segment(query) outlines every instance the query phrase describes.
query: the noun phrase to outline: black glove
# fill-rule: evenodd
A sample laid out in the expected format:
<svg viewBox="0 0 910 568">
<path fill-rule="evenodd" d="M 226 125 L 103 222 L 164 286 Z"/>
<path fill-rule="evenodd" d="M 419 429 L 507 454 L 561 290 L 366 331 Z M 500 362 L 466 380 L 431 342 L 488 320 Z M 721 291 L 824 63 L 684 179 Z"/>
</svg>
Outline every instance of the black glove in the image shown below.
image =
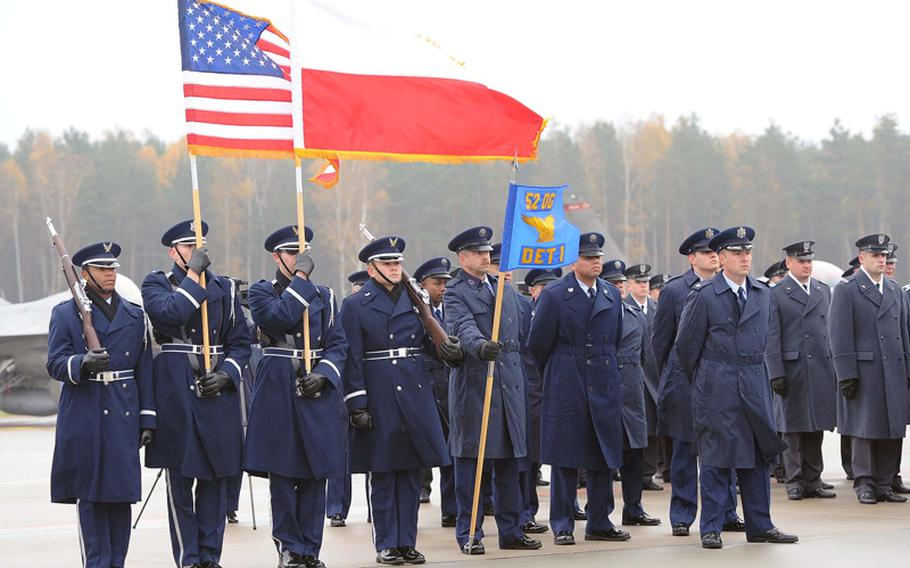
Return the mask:
<svg viewBox="0 0 910 568">
<path fill-rule="evenodd" d="M 295 392 L 297 397 L 302 398 L 315 399 L 321 397 L 321 390 L 328 384 L 328 379 L 320 373 L 312 372 L 303 377 L 297 379 Z"/>
<path fill-rule="evenodd" d="M 207 251 L 207 247 L 201 248 L 194 248 L 192 252 L 189 260 L 187 263 L 187 270 L 191 270 L 197 275 L 203 274 L 210 264 L 210 260 Z"/>
<path fill-rule="evenodd" d="M 843 397 L 847 400 L 852 400 L 856 397 L 858 390 L 858 379 L 847 379 L 839 383 L 841 393 Z"/>
<path fill-rule="evenodd" d="M 139 448 L 147 446 L 153 442 L 154 438 L 154 430 L 150 429 L 141 429 L 140 434 Z"/>
<path fill-rule="evenodd" d="M 350 422 L 354 428 L 363 430 L 372 431 L 372 418 L 365 408 L 353 411 L 350 415 Z"/>
<path fill-rule="evenodd" d="M 490 341 L 486 341 L 481 346 L 479 352 L 479 359 L 487 361 L 495 361 L 501 353 L 503 347 L 501 343 Z"/>
<path fill-rule="evenodd" d="M 315 264 L 309 252 L 303 252 L 297 255 L 295 265 L 295 274 L 298 272 L 303 272 L 308 279 L 313 272 L 316 265 Z"/>
<path fill-rule="evenodd" d="M 464 355 L 461 347 L 460 340 L 454 336 L 448 336 L 446 340 L 437 347 L 442 360 L 446 363 L 457 363 L 462 360 Z"/>
<path fill-rule="evenodd" d="M 83 356 L 81 367 L 84 372 L 91 373 L 103 372 L 109 368 L 110 356 L 106 349 L 102 348 L 96 348 L 91 350 Z"/>
<path fill-rule="evenodd" d="M 199 396 L 202 398 L 211 398 L 216 396 L 231 383 L 230 375 L 223 371 L 215 371 L 207 374 L 199 380 Z"/>
<path fill-rule="evenodd" d="M 782 397 L 786 396 L 788 392 L 788 382 L 786 378 L 781 377 L 781 378 L 772 379 L 770 384 L 772 391 Z"/>
</svg>

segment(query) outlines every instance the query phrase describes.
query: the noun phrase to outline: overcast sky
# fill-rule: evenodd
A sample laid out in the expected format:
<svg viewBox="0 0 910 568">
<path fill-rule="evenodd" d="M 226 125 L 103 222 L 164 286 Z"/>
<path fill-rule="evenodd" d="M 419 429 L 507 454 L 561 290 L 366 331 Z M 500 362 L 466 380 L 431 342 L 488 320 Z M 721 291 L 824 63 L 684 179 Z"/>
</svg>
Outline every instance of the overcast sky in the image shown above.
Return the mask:
<svg viewBox="0 0 910 568">
<path fill-rule="evenodd" d="M 891 112 L 910 122 L 908 2 L 718 1 L 467 0 L 451 1 L 382 0 L 369 3 L 386 11 L 381 23 L 407 36 L 418 33 L 432 36 L 446 53 L 465 62 L 465 76 L 501 89 L 557 123 L 573 125 L 604 119 L 623 122 L 660 113 L 671 122 L 681 114 L 698 113 L 710 132 L 758 134 L 772 121 L 804 139 L 821 140 L 836 117 L 851 129 L 868 132 L 878 116 Z M 169 141 L 184 135 L 176 0 L 26 0 L 6 0 L 0 23 L 0 60 L 3 79 L 0 89 L 0 143 L 13 144 L 25 128 L 49 129 L 56 134 L 71 125 L 96 135 L 117 126 L 139 133 L 148 130 Z M 288 30 L 288 0 L 225 0 L 228 4 L 271 19 Z M 324 48 L 347 58 L 356 58 L 341 36 Z M 357 2 L 333 0 L 331 6 L 358 12 Z M 399 53 L 399 64 L 409 56 L 406 50 Z"/>
</svg>

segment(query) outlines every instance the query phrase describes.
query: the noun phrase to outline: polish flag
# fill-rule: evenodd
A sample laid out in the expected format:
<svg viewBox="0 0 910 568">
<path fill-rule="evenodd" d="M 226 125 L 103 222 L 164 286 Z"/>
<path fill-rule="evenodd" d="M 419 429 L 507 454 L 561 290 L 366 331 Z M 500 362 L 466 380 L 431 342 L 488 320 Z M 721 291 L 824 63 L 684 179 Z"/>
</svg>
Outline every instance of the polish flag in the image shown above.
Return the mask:
<svg viewBox="0 0 910 568">
<path fill-rule="evenodd" d="M 294 0 L 291 35 L 291 77 L 293 84 L 294 142 L 297 158 L 379 159 L 411 162 L 458 163 L 501 159 L 525 161 L 536 158 L 538 142 L 546 120 L 510 96 L 471 80 L 470 67 L 439 45 L 427 31 L 400 28 L 395 12 L 384 3 L 347 0 L 330 4 L 319 0 Z"/>
</svg>

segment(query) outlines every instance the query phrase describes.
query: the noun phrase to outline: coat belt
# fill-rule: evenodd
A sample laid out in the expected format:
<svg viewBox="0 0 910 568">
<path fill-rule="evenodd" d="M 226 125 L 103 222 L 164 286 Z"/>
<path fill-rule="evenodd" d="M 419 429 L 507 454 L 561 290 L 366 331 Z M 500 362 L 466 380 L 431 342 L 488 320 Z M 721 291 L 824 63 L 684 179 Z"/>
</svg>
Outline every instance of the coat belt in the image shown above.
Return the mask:
<svg viewBox="0 0 910 568">
<path fill-rule="evenodd" d="M 263 356 L 268 357 L 278 357 L 303 360 L 304 356 L 304 349 L 295 349 L 276 347 L 267 347 L 262 349 Z M 321 357 L 322 349 L 310 349 L 310 357 L 311 363 L 315 364 Z"/>
<path fill-rule="evenodd" d="M 399 359 L 411 357 L 426 353 L 421 347 L 402 347 L 402 348 L 368 351 L 364 352 L 363 357 L 363 361 L 373 361 Z"/>
<path fill-rule="evenodd" d="M 616 350 L 613 344 L 588 344 L 582 345 L 562 344 L 558 344 L 554 350 L 555 353 L 563 354 L 576 355 L 587 357 L 615 354 Z"/>
<path fill-rule="evenodd" d="M 95 373 L 95 376 L 88 379 L 89 381 L 96 382 L 100 382 L 106 384 L 117 381 L 134 379 L 134 370 L 123 370 L 119 371 L 103 371 Z"/>
<path fill-rule="evenodd" d="M 621 366 L 640 366 L 641 363 L 640 356 L 637 357 L 632 355 L 620 353 L 617 356 L 617 363 Z"/>
<path fill-rule="evenodd" d="M 729 354 L 705 350 L 702 355 L 702 358 L 711 361 L 722 362 L 740 365 L 750 365 L 762 363 L 764 362 L 764 355 L 743 355 Z"/>
<path fill-rule="evenodd" d="M 160 345 L 162 352 L 173 352 L 191 354 L 202 355 L 204 352 L 204 347 L 201 345 L 178 343 L 164 343 Z M 209 353 L 212 355 L 224 355 L 224 349 L 222 345 L 209 345 Z"/>
</svg>

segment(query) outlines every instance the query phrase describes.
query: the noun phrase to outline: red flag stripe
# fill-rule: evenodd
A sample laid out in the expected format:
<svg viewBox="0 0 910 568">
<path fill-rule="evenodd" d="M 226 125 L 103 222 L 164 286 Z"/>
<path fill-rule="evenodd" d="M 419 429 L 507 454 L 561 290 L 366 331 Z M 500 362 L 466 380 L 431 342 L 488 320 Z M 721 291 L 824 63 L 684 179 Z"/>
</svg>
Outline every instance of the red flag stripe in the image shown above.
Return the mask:
<svg viewBox="0 0 910 568">
<path fill-rule="evenodd" d="M 284 57 L 290 59 L 290 53 L 288 50 L 278 46 L 264 39 L 260 38 L 256 43 L 257 46 L 264 51 L 273 53 Z"/>
<path fill-rule="evenodd" d="M 237 150 L 262 151 L 286 152 L 290 155 L 293 151 L 293 140 L 266 140 L 262 139 L 246 140 L 231 138 L 222 138 L 192 134 L 187 134 L 187 141 L 189 145 L 194 145 Z"/>
<path fill-rule="evenodd" d="M 227 125 L 246 126 L 268 126 L 291 127 L 293 124 L 292 115 L 270 114 L 235 113 L 202 110 L 196 109 L 186 109 L 186 121 Z"/>
<path fill-rule="evenodd" d="M 240 87 L 232 87 L 210 86 L 190 84 L 184 84 L 184 97 L 191 97 L 209 98 L 220 99 L 273 101 L 286 102 L 292 102 L 291 90 L 250 88 Z"/>
</svg>

